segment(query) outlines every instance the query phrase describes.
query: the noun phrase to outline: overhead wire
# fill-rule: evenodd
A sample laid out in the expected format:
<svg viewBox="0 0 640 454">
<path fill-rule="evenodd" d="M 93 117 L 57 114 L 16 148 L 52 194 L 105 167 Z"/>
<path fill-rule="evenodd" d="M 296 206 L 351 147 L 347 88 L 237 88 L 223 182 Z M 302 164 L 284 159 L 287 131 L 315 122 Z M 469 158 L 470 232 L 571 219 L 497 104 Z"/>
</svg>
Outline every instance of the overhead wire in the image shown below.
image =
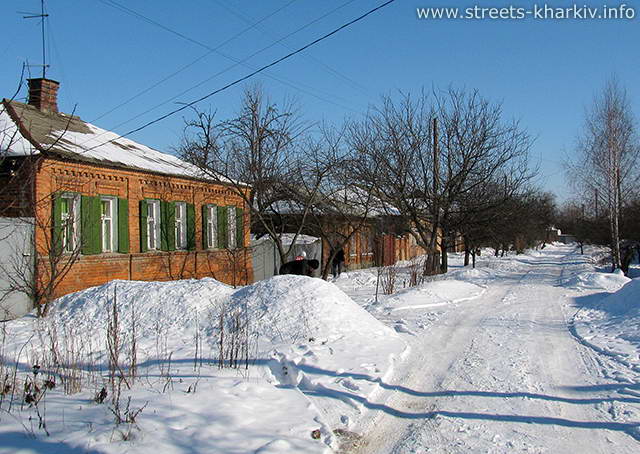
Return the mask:
<svg viewBox="0 0 640 454">
<path fill-rule="evenodd" d="M 117 128 L 137 119 L 182 96 L 240 65 L 244 66 L 251 70 L 256 68 L 245 63 L 249 60 L 291 36 L 305 29 L 356 0 L 349 0 L 314 20 L 306 24 L 283 37 L 240 60 L 219 51 L 220 48 L 246 31 L 252 29 L 292 3 L 292 1 L 257 22 L 214 48 L 160 23 L 126 7 L 112 0 L 98 0 L 103 3 L 130 14 L 190 42 L 208 50 L 208 52 L 194 61 L 186 65 L 157 83 L 98 117 L 94 121 L 103 117 L 129 102 L 154 88 L 200 61 L 213 52 L 235 63 L 219 71 L 201 82 L 146 110 L 112 127 Z M 315 90 L 322 93 L 314 87 L 300 88 L 305 84 L 295 83 L 284 78 L 272 75 L 267 73 L 267 77 L 271 78 L 285 85 L 321 100 L 357 113 L 355 109 L 325 98 L 313 92 Z M 338 97 L 329 93 L 323 95 Z"/>
<path fill-rule="evenodd" d="M 259 68 L 254 71 L 227 84 L 193 101 L 184 104 L 180 107 L 171 111 L 121 135 L 116 138 L 94 146 L 85 151 L 89 151 L 103 145 L 128 136 L 144 129 L 167 118 L 187 109 L 202 101 L 207 99 L 240 83 L 264 71 L 269 68 L 273 67 L 290 58 L 302 52 L 347 28 L 390 4 L 395 2 L 395 0 L 387 0 L 387 1 L 373 8 L 327 33 L 299 48 Z"/>
<path fill-rule="evenodd" d="M 364 93 L 369 94 L 367 88 L 355 80 L 347 76 L 323 61 L 311 55 L 306 55 L 306 58 L 321 66 L 330 73 L 345 81 L 353 88 L 355 88 Z M 246 23 L 251 23 L 252 18 L 244 15 L 234 9 L 221 0 L 214 0 L 217 4 L 239 19 Z M 268 37 L 273 38 L 272 34 L 268 32 L 261 26 L 258 25 L 255 27 Z M 280 40 L 280 44 L 288 50 L 293 50 L 293 48 Z"/>
<path fill-rule="evenodd" d="M 213 49 L 206 47 L 209 51 L 165 77 L 112 108 L 108 111 L 93 119 L 92 121 L 96 121 L 106 116 L 150 91 L 189 68 L 196 64 L 220 48 L 256 27 L 258 25 L 286 8 L 297 0 L 291 0 L 283 6 L 277 9 L 258 20 L 254 23 L 228 38 Z M 138 13 L 112 1 L 99 0 L 104 4 L 115 8 L 127 13 L 132 14 L 147 21 L 152 20 Z M 203 46 L 200 42 L 198 45 Z"/>
</svg>

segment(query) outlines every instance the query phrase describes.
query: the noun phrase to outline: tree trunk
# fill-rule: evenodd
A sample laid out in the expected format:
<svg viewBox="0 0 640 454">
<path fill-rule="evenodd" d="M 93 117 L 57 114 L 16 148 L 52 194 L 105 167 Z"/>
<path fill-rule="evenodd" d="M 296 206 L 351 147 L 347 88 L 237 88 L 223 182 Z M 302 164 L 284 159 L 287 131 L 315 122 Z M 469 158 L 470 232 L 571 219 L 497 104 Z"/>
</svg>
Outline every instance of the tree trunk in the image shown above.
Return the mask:
<svg viewBox="0 0 640 454">
<path fill-rule="evenodd" d="M 327 261 L 323 264 L 322 265 L 322 272 L 321 277 L 324 281 L 328 280 L 329 271 L 330 271 L 333 260 L 336 255 L 338 251 L 338 249 L 334 249 L 332 253 L 330 253 Z M 341 246 L 344 247 L 344 245 Z"/>
<path fill-rule="evenodd" d="M 446 238 L 446 235 L 443 235 L 443 239 L 442 239 L 440 248 L 441 250 L 441 255 L 440 272 L 443 274 L 447 273 L 448 269 L 448 256 L 447 252 L 448 246 Z"/>
</svg>

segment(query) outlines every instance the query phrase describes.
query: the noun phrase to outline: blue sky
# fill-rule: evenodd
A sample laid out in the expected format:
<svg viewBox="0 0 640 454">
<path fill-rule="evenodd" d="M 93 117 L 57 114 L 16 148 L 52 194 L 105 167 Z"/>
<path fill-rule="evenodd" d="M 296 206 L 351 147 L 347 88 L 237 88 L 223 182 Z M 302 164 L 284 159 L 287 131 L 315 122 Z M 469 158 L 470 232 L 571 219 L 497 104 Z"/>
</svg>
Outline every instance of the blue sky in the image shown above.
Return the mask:
<svg viewBox="0 0 640 454">
<path fill-rule="evenodd" d="M 531 9 L 535 2 L 441 2 L 397 0 L 390 5 L 328 39 L 255 78 L 275 102 L 294 96 L 306 121 L 339 123 L 348 117 L 358 117 L 383 94 L 453 86 L 479 90 L 484 97 L 503 104 L 506 119 L 515 118 L 536 138 L 531 159 L 540 164 L 539 184 L 564 199 L 571 196 L 561 168 L 566 155 L 570 157 L 588 104 L 613 73 L 627 89 L 636 115 L 640 115 L 640 19 L 626 20 L 418 20 L 415 7 L 448 6 L 522 6 Z M 154 0 L 49 0 L 44 4 L 48 13 L 47 30 L 48 77 L 60 81 L 59 106 L 62 111 L 74 113 L 98 126 L 124 133 L 178 107 L 176 103 L 193 101 L 347 22 L 384 1 L 346 0 L 315 1 L 307 0 Z M 39 12 L 40 0 L 3 0 L 0 5 L 0 21 L 4 38 L 0 43 L 1 68 L 0 87 L 4 98 L 14 94 L 24 62 L 41 63 L 41 33 L 38 19 L 23 19 L 21 12 Z M 131 136 L 135 140 L 167 152 L 180 141 L 185 113 L 176 115 Z M 241 84 L 198 104 L 199 109 L 213 108 L 222 118 L 236 111 L 243 88 Z M 227 68 L 286 36 L 283 41 L 223 72 Z M 187 68 L 146 93 L 140 93 L 188 64 Z M 589 2 L 590 7 L 619 6 L 617 2 Z M 565 7 L 574 3 L 546 1 L 553 7 Z M 39 77 L 42 69 L 30 67 L 32 75 Z M 122 4 L 140 16 L 117 7 Z M 260 25 L 249 27 L 269 15 Z M 132 102 L 120 105 L 138 94 Z M 24 88 L 18 97 L 27 96 Z"/>
</svg>

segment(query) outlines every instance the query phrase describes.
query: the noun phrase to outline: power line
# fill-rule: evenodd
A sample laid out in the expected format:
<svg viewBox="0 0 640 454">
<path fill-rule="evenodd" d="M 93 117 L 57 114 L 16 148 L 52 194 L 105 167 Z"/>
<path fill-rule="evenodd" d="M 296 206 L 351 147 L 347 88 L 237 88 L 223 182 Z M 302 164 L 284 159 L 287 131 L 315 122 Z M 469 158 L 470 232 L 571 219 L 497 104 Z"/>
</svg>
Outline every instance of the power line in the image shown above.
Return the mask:
<svg viewBox="0 0 640 454">
<path fill-rule="evenodd" d="M 306 55 L 307 58 L 325 68 L 327 71 L 349 83 L 352 87 L 357 89 L 368 95 L 368 90 L 363 85 L 332 67 L 321 60 L 310 55 Z M 213 0 L 219 5 L 230 13 L 237 17 L 245 23 L 251 23 L 251 17 L 242 14 L 231 7 L 221 0 Z M 272 34 L 268 32 L 262 27 L 256 26 L 264 35 L 274 38 Z M 282 46 L 291 51 L 294 48 L 280 41 Z"/>
<path fill-rule="evenodd" d="M 141 92 L 98 118 L 101 118 L 134 99 L 147 92 L 191 66 L 214 52 L 234 63 L 195 85 L 177 94 L 168 100 L 154 106 L 121 123 L 117 124 L 112 128 L 117 128 L 134 120 L 182 96 L 240 65 L 244 66 L 251 71 L 256 68 L 245 63 L 249 60 L 293 35 L 305 29 L 356 0 L 350 0 L 342 4 L 310 22 L 244 58 L 239 60 L 218 50 L 235 37 L 229 39 L 214 48 L 212 48 L 206 44 L 187 36 L 124 6 L 112 0 L 99 0 L 103 3 L 135 16 L 147 22 L 208 50 L 208 52 L 191 63 L 181 68 L 166 78 Z M 325 102 L 356 112 L 356 110 L 313 93 L 313 90 L 320 91 L 313 87 L 301 88 L 305 84 L 295 83 L 284 78 L 275 76 L 267 73 L 267 77 Z M 265 20 L 292 3 L 292 1 L 236 35 L 237 36 L 255 27 Z M 328 93 L 324 93 L 325 96 L 340 98 Z"/>
<path fill-rule="evenodd" d="M 297 29 L 276 41 L 255 52 L 241 60 L 236 59 L 220 52 L 215 51 L 220 55 L 235 62 L 235 63 L 225 68 L 193 86 L 177 94 L 168 100 L 154 106 L 125 121 L 113 126 L 114 129 L 130 122 L 176 99 L 205 84 L 215 78 L 242 64 L 250 70 L 254 70 L 256 68 L 244 63 L 248 60 L 281 42 L 291 36 L 301 31 L 347 5 L 354 2 L 356 0 L 350 0 Z M 275 80 L 283 84 L 323 101 L 354 112 L 358 112 L 356 110 L 318 95 L 310 91 L 299 87 L 300 83 L 296 84 L 285 79 L 276 77 L 267 73 L 267 77 Z M 308 87 L 313 91 L 314 87 Z M 328 96 L 333 96 L 329 93 Z"/>
<path fill-rule="evenodd" d="M 190 41 L 195 42 L 202 47 L 206 48 L 208 52 L 189 63 L 183 66 L 176 71 L 160 80 L 104 113 L 92 120 L 94 122 L 104 117 L 150 91 L 170 79 L 194 65 L 222 47 L 247 32 L 251 30 L 264 21 L 270 18 L 279 12 L 283 10 L 297 0 L 291 0 L 286 4 L 265 16 L 224 41 L 214 48 L 211 48 L 194 40 L 188 39 Z M 155 25 L 154 21 L 130 9 L 111 1 L 99 0 L 104 4 L 120 10 L 126 13 L 131 14 Z M 157 24 L 165 30 L 169 28 L 159 24 Z M 180 33 L 169 30 L 172 33 L 180 35 Z"/>
<path fill-rule="evenodd" d="M 368 16 L 396 1 L 394 0 L 389 0 L 354 19 L 327 33 L 305 45 L 244 76 L 229 83 L 220 88 L 213 91 L 172 111 L 142 125 L 121 135 L 116 138 L 90 148 L 87 151 L 94 149 L 100 146 L 131 135 L 182 111 L 198 103 L 232 87 L 250 78 L 263 71 L 280 63 L 330 37 L 367 17 Z"/>
</svg>

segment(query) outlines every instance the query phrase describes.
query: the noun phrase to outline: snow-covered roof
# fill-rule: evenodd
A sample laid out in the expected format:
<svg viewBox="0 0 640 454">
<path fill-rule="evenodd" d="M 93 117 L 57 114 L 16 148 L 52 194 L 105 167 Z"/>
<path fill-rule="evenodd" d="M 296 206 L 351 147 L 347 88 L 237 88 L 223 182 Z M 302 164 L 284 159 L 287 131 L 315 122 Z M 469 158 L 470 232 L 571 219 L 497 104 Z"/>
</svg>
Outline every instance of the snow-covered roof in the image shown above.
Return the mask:
<svg viewBox="0 0 640 454">
<path fill-rule="evenodd" d="M 326 208 L 329 212 L 333 208 L 343 214 L 356 216 L 360 216 L 364 214 L 365 210 L 368 218 L 374 218 L 382 216 L 396 216 L 400 215 L 400 211 L 395 207 L 388 203 L 386 203 L 363 189 L 356 186 L 351 186 L 338 189 L 325 193 L 318 193 L 314 205 Z M 295 215 L 302 214 L 305 209 L 305 203 L 295 200 L 288 199 L 273 201 L 269 206 L 274 212 L 283 215 Z"/>
<path fill-rule="evenodd" d="M 366 211 L 367 218 L 374 218 L 387 215 L 399 215 L 400 211 L 395 207 L 390 204 L 383 201 L 363 188 L 354 185 L 337 189 L 323 195 L 323 197 L 329 200 L 329 207 L 334 206 L 344 214 L 350 214 L 354 216 L 362 216 Z"/>
<path fill-rule="evenodd" d="M 4 108 L 0 108 L 0 153 L 4 156 L 23 156 L 32 154 L 34 152 L 34 148 L 28 140 L 22 136 L 18 130 L 18 128 Z"/>
<path fill-rule="evenodd" d="M 44 152 L 72 159 L 116 166 L 168 175 L 201 179 L 206 180 L 210 179 L 197 167 L 170 154 L 164 153 L 83 121 L 78 117 L 62 113 L 44 112 L 30 105 L 4 99 L 0 115 L 0 151 L 7 156 L 21 156 L 38 154 Z"/>
</svg>

